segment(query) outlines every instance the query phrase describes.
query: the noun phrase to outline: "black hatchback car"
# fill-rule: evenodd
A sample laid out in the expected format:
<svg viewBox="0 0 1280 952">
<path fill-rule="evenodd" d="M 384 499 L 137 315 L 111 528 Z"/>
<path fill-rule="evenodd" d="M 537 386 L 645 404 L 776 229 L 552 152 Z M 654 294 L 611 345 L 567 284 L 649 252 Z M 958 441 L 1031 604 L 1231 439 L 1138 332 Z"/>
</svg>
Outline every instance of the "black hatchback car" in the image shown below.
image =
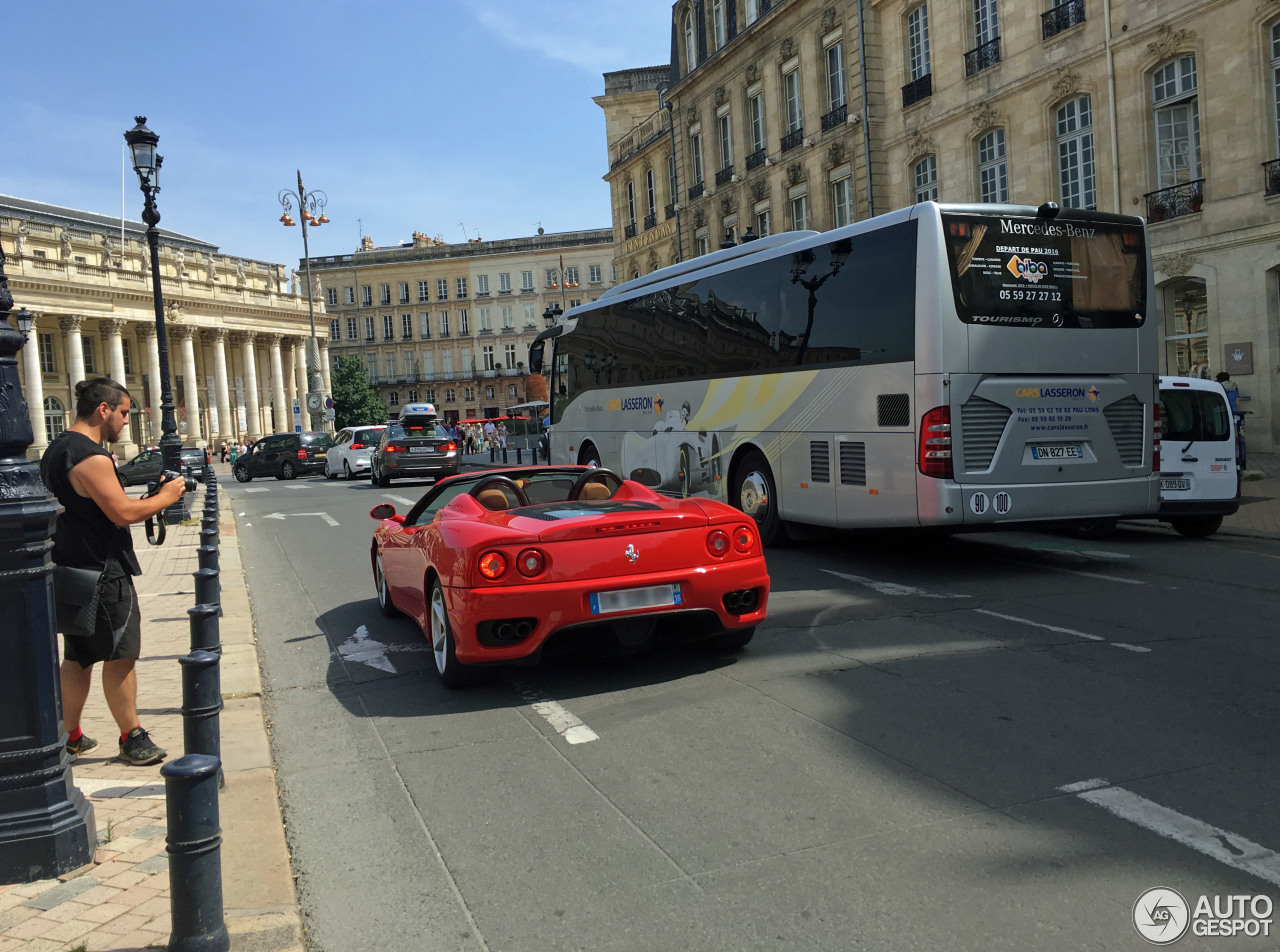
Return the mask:
<svg viewBox="0 0 1280 952">
<path fill-rule="evenodd" d="M 300 475 L 323 473 L 327 451 L 333 442 L 329 433 L 316 431 L 305 431 L 300 433 L 277 434 L 263 438 L 252 445 L 246 455 L 239 458 L 232 470 L 238 482 L 247 482 L 256 477 L 273 476 L 278 479 L 293 479 Z"/>
<path fill-rule="evenodd" d="M 459 474 L 459 457 L 458 446 L 444 426 L 437 421 L 434 405 L 428 404 L 413 404 L 402 408 L 400 421 L 389 424 L 382 432 L 381 439 L 371 455 L 370 481 L 381 487 L 389 486 L 393 478 L 427 478 L 438 479 Z"/>
<path fill-rule="evenodd" d="M 158 479 L 163 471 L 162 451 L 154 446 L 142 451 L 132 459 L 117 466 L 117 476 L 122 487 L 145 484 Z M 205 450 L 195 447 L 185 447 L 180 450 L 181 463 L 184 470 L 189 468 L 191 472 L 201 483 L 204 479 Z"/>
</svg>

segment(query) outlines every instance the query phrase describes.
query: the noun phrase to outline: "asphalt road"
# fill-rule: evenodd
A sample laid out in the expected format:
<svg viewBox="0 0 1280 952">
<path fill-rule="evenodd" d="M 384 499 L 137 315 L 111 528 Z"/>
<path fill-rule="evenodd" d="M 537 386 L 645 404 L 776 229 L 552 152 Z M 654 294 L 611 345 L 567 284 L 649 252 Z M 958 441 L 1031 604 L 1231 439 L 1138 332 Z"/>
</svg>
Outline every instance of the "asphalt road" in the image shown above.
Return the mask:
<svg viewBox="0 0 1280 952">
<path fill-rule="evenodd" d="M 1157 526 L 1126 527 L 1105 543 L 1045 532 L 950 537 L 836 535 L 768 553 L 773 586 L 768 620 L 739 655 L 684 648 L 613 659 L 559 658 L 505 672 L 460 693 L 439 686 L 426 641 L 411 621 L 380 616 L 369 569 L 370 507 L 390 500 L 403 512 L 427 487 L 309 480 L 220 482 L 233 498 L 255 616 L 284 811 L 310 944 L 317 950 L 883 950 L 1121 950 L 1150 948 L 1133 927 L 1135 901 L 1150 887 L 1172 887 L 1188 899 L 1265 894 L 1280 905 L 1280 695 L 1277 691 L 1280 543 L 1222 536 L 1193 542 Z M 1183 936 L 1176 949 L 1277 949 L 1275 928 L 1269 938 Z M 596 739 L 569 744 L 553 705 L 576 717 Z"/>
</svg>

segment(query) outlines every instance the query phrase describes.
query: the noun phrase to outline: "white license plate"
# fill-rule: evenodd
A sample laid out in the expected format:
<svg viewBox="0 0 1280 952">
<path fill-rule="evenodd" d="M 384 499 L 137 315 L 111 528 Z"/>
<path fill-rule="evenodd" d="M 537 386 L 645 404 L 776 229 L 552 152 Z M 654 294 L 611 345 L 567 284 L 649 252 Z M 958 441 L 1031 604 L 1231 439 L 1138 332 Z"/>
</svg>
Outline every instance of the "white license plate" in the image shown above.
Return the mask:
<svg viewBox="0 0 1280 952">
<path fill-rule="evenodd" d="M 409 449 L 411 454 L 419 454 L 435 452 L 437 448 L 429 446 L 414 446 Z"/>
<path fill-rule="evenodd" d="M 604 614 L 643 608 L 676 606 L 682 603 L 680 584 L 674 583 L 649 587 L 596 593 L 591 593 L 589 597 L 592 614 Z"/>
<path fill-rule="evenodd" d="M 1189 480 L 1185 478 L 1162 478 L 1160 482 L 1160 487 L 1161 491 L 1169 490 L 1172 491 L 1184 491 L 1189 490 Z"/>
<path fill-rule="evenodd" d="M 1080 444 L 1051 444 L 1049 445 L 1032 445 L 1032 454 L 1034 459 L 1051 459 L 1084 458 Z"/>
</svg>

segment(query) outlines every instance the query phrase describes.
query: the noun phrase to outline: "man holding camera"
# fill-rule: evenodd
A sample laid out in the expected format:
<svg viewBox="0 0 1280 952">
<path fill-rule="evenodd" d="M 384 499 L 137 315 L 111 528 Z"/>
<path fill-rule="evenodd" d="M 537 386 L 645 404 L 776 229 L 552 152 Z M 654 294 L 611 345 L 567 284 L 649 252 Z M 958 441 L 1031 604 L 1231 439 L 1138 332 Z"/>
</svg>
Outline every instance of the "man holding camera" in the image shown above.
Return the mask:
<svg viewBox="0 0 1280 952">
<path fill-rule="evenodd" d="M 119 382 L 100 376 L 76 384 L 76 421 L 51 443 L 41 459 L 41 478 L 65 510 L 58 516 L 53 539 L 52 561 L 60 565 L 103 570 L 96 627 L 90 637 L 64 636 L 64 658 L 60 670 L 64 725 L 68 732 L 67 752 L 77 756 L 96 747 L 98 742 L 83 734 L 79 723 L 89 692 L 93 665 L 102 661 L 103 692 L 120 732 L 120 760 L 137 765 L 155 764 L 166 756 L 141 726 L 137 715 L 135 662 L 139 656 L 141 636 L 138 599 L 131 578 L 142 573 L 134 552 L 130 525 L 142 522 L 178 501 L 187 488 L 183 478 L 164 481 L 155 494 L 138 500 L 124 494 L 108 451 L 100 444 L 117 440 L 127 424 L 131 403 L 130 394 Z"/>
</svg>

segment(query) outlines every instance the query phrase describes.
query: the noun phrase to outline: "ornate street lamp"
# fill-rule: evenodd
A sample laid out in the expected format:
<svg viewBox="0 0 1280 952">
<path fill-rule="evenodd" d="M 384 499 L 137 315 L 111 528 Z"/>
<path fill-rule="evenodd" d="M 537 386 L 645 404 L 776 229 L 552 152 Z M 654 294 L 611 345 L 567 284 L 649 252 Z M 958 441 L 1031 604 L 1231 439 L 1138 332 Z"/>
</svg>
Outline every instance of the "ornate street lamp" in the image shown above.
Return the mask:
<svg viewBox="0 0 1280 952">
<path fill-rule="evenodd" d="M 563 313 L 562 309 L 558 303 L 551 303 L 543 313 L 544 322 L 546 327 L 549 328 L 555 325 Z"/>
<path fill-rule="evenodd" d="M 182 472 L 181 455 L 182 442 L 178 435 L 171 385 L 161 280 L 158 231 L 156 227 L 161 217 L 156 206 L 155 197 L 160 190 L 159 175 L 163 159 L 157 153 L 158 135 L 145 126 L 146 116 L 136 116 L 136 126 L 124 133 L 145 200 L 142 220 L 147 226 L 146 235 L 150 251 L 155 320 L 160 369 L 161 425 L 162 436 L 159 443 L 165 471 L 176 473 Z M 176 524 L 182 521 L 185 513 L 184 504 L 180 501 L 165 510 L 165 523 Z"/>
<path fill-rule="evenodd" d="M 279 221 L 286 227 L 292 227 L 296 224 L 290 215 L 296 201 L 299 210 L 304 244 L 304 259 L 307 281 L 306 294 L 310 323 L 310 337 L 307 350 L 308 378 L 308 393 L 306 398 L 311 430 L 316 431 L 324 429 L 323 378 L 320 372 L 319 348 L 315 325 L 311 270 L 307 232 L 309 222 L 312 227 L 318 227 L 330 221 L 324 213 L 328 198 L 323 191 L 315 190 L 309 192 L 304 188 L 299 169 L 297 173 L 297 192 L 283 188 L 277 196 L 284 210 Z"/>
<path fill-rule="evenodd" d="M 13 303 L 4 272 L 5 255 L 0 248 L 0 418 L 0 605 L 4 605 L 5 623 L 0 629 L 0 649 L 7 661 L 0 669 L 0 883 L 30 882 L 54 877 L 91 863 L 97 845 L 93 808 L 73 785 L 62 720 L 52 584 L 51 537 L 60 506 L 42 483 L 37 464 L 28 462 L 25 452 L 34 440 L 31 422 L 19 381 L 16 356 L 32 326 L 32 317 L 25 309 L 16 314 L 20 334 L 6 320 Z"/>
</svg>

